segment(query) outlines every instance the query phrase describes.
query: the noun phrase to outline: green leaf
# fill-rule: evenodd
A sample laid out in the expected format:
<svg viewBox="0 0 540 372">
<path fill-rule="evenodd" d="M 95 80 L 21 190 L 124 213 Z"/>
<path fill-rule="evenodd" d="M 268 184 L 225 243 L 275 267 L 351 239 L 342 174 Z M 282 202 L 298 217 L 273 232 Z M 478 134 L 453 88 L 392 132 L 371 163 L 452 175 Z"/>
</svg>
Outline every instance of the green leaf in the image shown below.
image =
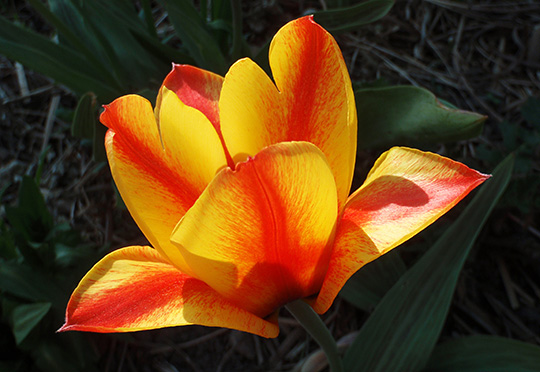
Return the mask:
<svg viewBox="0 0 540 372">
<path fill-rule="evenodd" d="M 154 38 L 156 39 L 158 38 L 156 29 L 153 18 L 150 0 L 142 0 L 141 3 L 142 13 L 142 17 L 144 21 L 149 35 Z"/>
<path fill-rule="evenodd" d="M 0 220 L 0 259 L 8 260 L 16 258 L 18 255 L 15 242 L 15 239 L 10 231 L 5 226 L 4 220 Z"/>
<path fill-rule="evenodd" d="M 107 129 L 97 120 L 97 104 L 95 95 L 90 92 L 82 96 L 78 103 L 74 116 L 71 129 L 72 135 L 82 138 L 92 140 L 93 157 L 96 162 L 98 162 L 106 160 L 106 152 L 104 146 L 104 137 Z"/>
<path fill-rule="evenodd" d="M 370 0 L 353 6 L 327 10 L 313 13 L 315 21 L 329 31 L 335 33 L 355 30 L 362 26 L 378 20 L 387 14 L 394 4 L 395 0 Z"/>
<path fill-rule="evenodd" d="M 21 344 L 28 335 L 39 323 L 51 308 L 51 304 L 47 302 L 48 303 L 41 303 L 25 304 L 17 306 L 12 313 L 12 329 L 17 344 Z"/>
<path fill-rule="evenodd" d="M 0 15 L 0 41 L 24 45 L 28 50 L 36 50 L 44 54 L 47 54 L 60 63 L 64 62 L 68 65 L 80 66 L 82 70 L 89 70 L 97 75 L 97 71 L 94 70 L 92 65 L 79 54 L 66 47 L 57 44 L 53 42 L 46 37 L 19 25 L 13 23 Z M 9 52 L 9 48 L 1 48 L 2 54 Z"/>
<path fill-rule="evenodd" d="M 42 47 L 35 49 L 25 44 L 16 41 L 14 42 L 3 39 L 3 35 L 4 30 L 0 30 L 0 53 L 11 59 L 18 61 L 27 67 L 51 78 L 58 83 L 63 84 L 77 93 L 83 93 L 89 91 L 93 91 L 100 99 L 111 100 L 119 95 L 116 90 L 88 74 L 93 69 L 84 70 L 84 63 L 83 65 L 67 61 L 77 59 L 72 52 L 67 52 L 62 56 L 64 48 L 55 49 L 59 46 L 45 39 Z M 0 16 L 0 29 L 2 20 Z"/>
<path fill-rule="evenodd" d="M 169 14 L 169 18 L 182 42 L 196 61 L 199 67 L 207 69 L 219 74 L 224 75 L 227 70 L 228 66 L 224 56 L 221 51 L 219 45 L 208 30 L 203 19 L 189 0 L 179 0 L 175 1 L 169 0 L 160 0 L 165 4 Z"/>
<path fill-rule="evenodd" d="M 76 137 L 81 138 L 93 138 L 94 129 L 97 123 L 96 117 L 97 115 L 97 107 L 96 96 L 91 91 L 81 96 L 76 107 L 71 127 L 71 134 Z"/>
<path fill-rule="evenodd" d="M 64 84 L 77 92 L 83 93 L 90 90 L 99 95 L 110 94 L 116 96 L 115 90 L 111 86 L 104 83 L 103 74 L 83 56 L 69 48 L 55 43 L 43 36 L 25 28 L 17 25 L 0 16 L 0 53 L 12 59 L 19 61 L 24 65 L 36 71 L 52 78 L 58 82 Z"/>
<path fill-rule="evenodd" d="M 407 145 L 423 143 L 449 142 L 474 137 L 480 134 L 486 117 L 476 113 L 448 108 L 440 103 L 432 93 L 425 89 L 411 86 L 394 86 L 396 87 L 364 89 L 355 92 L 358 116 L 358 145 L 359 149 L 378 148 L 386 148 L 396 145 Z"/>
<path fill-rule="evenodd" d="M 47 276 L 41 272 L 25 265 L 17 264 L 13 262 L 3 262 L 0 266 L 0 292 L 5 292 L 17 297 L 31 301 L 44 302 L 51 302 L 53 307 L 59 309 L 63 309 L 66 300 L 65 295 L 61 289 Z"/>
<path fill-rule="evenodd" d="M 34 179 L 28 176 L 23 176 L 18 196 L 18 205 L 15 207 L 6 207 L 6 216 L 10 224 L 15 231 L 20 234 L 28 240 L 38 242 L 43 241 L 53 226 L 53 220 L 47 208 L 42 194 Z"/>
<path fill-rule="evenodd" d="M 136 31 L 132 31 L 134 37 L 148 53 L 155 56 L 159 56 L 162 60 L 167 62 L 168 64 L 173 63 L 195 65 L 196 63 L 194 59 L 189 55 L 180 51 L 177 49 L 169 46 L 160 42 L 156 42 L 153 38 L 145 34 Z M 168 70 L 164 70 L 165 73 Z"/>
<path fill-rule="evenodd" d="M 534 127 L 540 130 L 540 99 L 535 97 L 529 97 L 522 107 L 521 109 L 522 115 L 529 124 Z"/>
<path fill-rule="evenodd" d="M 170 61 L 155 55 L 149 54 L 133 35 L 132 31 L 143 33 L 148 32 L 138 17 L 131 2 L 94 0 L 89 2 L 81 2 L 80 11 L 84 16 L 90 33 L 94 38 L 101 54 L 108 60 L 109 67 L 119 79 L 122 88 L 127 92 L 139 89 L 154 80 L 158 86 L 161 81 L 170 68 Z M 159 39 L 154 41 L 159 44 Z"/>
<path fill-rule="evenodd" d="M 426 254 L 412 267 L 408 270 L 384 297 L 361 329 L 356 339 L 346 353 L 344 361 L 346 370 L 351 372 L 418 371 L 426 364 L 438 338 L 447 314 L 460 271 L 473 244 L 489 215 L 508 184 L 512 173 L 514 157 L 509 155 L 497 168 L 492 178 L 485 183 L 461 215 Z"/>
<path fill-rule="evenodd" d="M 70 45 L 80 52 L 92 65 L 99 73 L 103 80 L 112 82 L 114 77 L 103 63 L 99 55 L 99 48 L 93 41 L 92 36 L 88 31 L 84 17 L 84 13 L 77 11 L 74 2 L 63 0 L 49 0 L 50 10 L 39 0 L 29 0 L 33 7 L 49 22 L 54 26 L 59 33 L 61 37 L 68 41 Z"/>
<path fill-rule="evenodd" d="M 366 311 L 370 311 L 374 308 L 387 292 L 399 279 L 406 272 L 406 267 L 399 255 L 397 250 L 394 250 L 374 261 L 370 262 L 350 278 L 340 292 L 340 294 L 343 298 L 357 307 Z"/>
<path fill-rule="evenodd" d="M 71 0 L 72 6 L 82 17 L 84 24 L 86 40 L 92 45 L 95 52 L 106 64 L 109 71 L 117 80 L 119 86 L 123 93 L 132 91 L 146 85 L 154 77 L 161 79 L 169 67 L 170 61 L 148 52 L 133 35 L 134 31 L 148 36 L 148 30 L 138 16 L 132 1 L 120 0 L 111 1 L 103 0 L 98 0 L 79 2 Z M 150 37 L 156 45 L 160 43 L 159 39 Z"/>
<path fill-rule="evenodd" d="M 426 367 L 422 372 L 540 372 L 540 347 L 535 345 L 515 340 L 493 336 L 475 335 L 445 342 L 436 347 Z"/>
<path fill-rule="evenodd" d="M 53 225 L 53 219 L 49 212 L 42 194 L 35 180 L 31 177 L 27 176 L 23 176 L 20 188 L 18 194 L 18 208 L 24 210 L 29 215 L 30 215 L 36 219 L 39 219 L 42 224 L 49 229 L 51 229 Z"/>
<path fill-rule="evenodd" d="M 95 258 L 96 254 L 94 249 L 90 246 L 76 246 L 78 247 L 70 246 L 62 243 L 58 243 L 54 245 L 56 255 L 55 259 L 55 263 L 58 268 L 69 268 L 73 266 L 82 266 L 86 262 L 95 262 Z"/>
</svg>

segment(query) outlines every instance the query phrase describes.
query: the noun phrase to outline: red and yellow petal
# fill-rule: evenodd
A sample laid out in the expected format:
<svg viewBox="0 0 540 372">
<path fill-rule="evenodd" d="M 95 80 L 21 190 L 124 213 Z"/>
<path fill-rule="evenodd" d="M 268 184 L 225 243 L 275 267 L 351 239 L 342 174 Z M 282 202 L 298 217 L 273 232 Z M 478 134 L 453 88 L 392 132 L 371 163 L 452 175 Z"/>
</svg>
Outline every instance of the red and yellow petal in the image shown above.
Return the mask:
<svg viewBox="0 0 540 372">
<path fill-rule="evenodd" d="M 435 154 L 407 148 L 392 148 L 379 158 L 364 183 L 348 200 L 338 230 L 328 272 L 321 291 L 314 305 L 315 310 L 320 313 L 326 311 L 344 284 L 360 267 L 392 249 L 410 238 L 432 223 L 460 201 L 473 189 L 490 177 L 473 170 L 462 164 Z"/>
<path fill-rule="evenodd" d="M 305 141 L 313 143 L 323 151 L 330 165 L 336 181 L 340 206 L 344 204 L 349 192 L 353 173 L 356 151 L 356 109 L 350 79 L 339 48 L 330 34 L 313 21 L 312 17 L 305 17 L 286 24 L 276 35 L 271 44 L 269 58 L 276 86 L 256 64 L 248 59 L 241 60 L 232 66 L 225 78 L 219 104 L 222 130 L 227 148 L 236 162 L 245 160 L 247 156 L 252 156 L 266 146 L 284 141 Z"/>
<path fill-rule="evenodd" d="M 244 58 L 233 64 L 226 75 L 219 103 L 221 126 L 226 145 L 235 163 L 244 162 L 248 156 L 253 156 L 266 146 L 288 140 L 287 130 L 288 126 L 284 105 L 281 96 L 273 82 L 257 64 L 248 58 Z"/>
<path fill-rule="evenodd" d="M 212 125 L 202 113 L 183 104 L 173 92 L 162 97 L 166 102 L 161 111 L 161 138 L 150 103 L 142 97 L 133 95 L 121 97 L 109 105 L 101 116 L 101 121 L 110 128 L 107 134 L 105 142 L 112 174 L 119 191 L 131 214 L 151 244 L 174 263 L 180 266 L 183 259 L 176 248 L 171 244 L 169 238 L 174 227 L 199 196 L 218 170 L 226 165 L 226 160 L 220 140 Z"/>
<path fill-rule="evenodd" d="M 259 316 L 265 317 L 289 301 L 314 294 L 319 290 L 327 268 L 337 215 L 337 196 L 334 178 L 324 156 L 316 146 L 305 142 L 287 142 L 268 147 L 246 162 L 238 164 L 236 172 L 226 169 L 219 173 L 178 225 L 170 238 L 180 249 L 189 268 L 195 275 L 234 303 Z"/>
<path fill-rule="evenodd" d="M 221 146 L 224 150 L 228 165 L 234 169 L 234 163 L 227 151 L 221 131 L 219 112 L 219 99 L 223 83 L 223 77 L 208 71 L 193 66 L 174 64 L 173 69 L 167 76 L 164 81 L 158 95 L 154 112 L 159 125 L 161 107 L 163 103 L 163 97 L 165 90 L 173 91 L 184 105 L 192 108 L 203 114 L 213 126 L 221 142 Z M 197 129 L 197 125 L 191 125 L 191 127 Z"/>
<path fill-rule="evenodd" d="M 159 110 L 161 106 L 162 91 L 163 87 L 174 92 L 185 105 L 192 107 L 204 114 L 213 125 L 218 133 L 220 132 L 219 119 L 219 109 L 218 104 L 223 82 L 223 77 L 208 71 L 193 66 L 174 64 L 173 69 L 164 80 L 157 99 L 156 108 L 156 118 L 159 118 Z"/>
<path fill-rule="evenodd" d="M 171 164 L 172 170 L 176 170 L 177 176 L 188 179 L 197 189 L 201 193 L 214 177 L 218 171 L 227 165 L 227 161 L 221 141 L 214 127 L 203 113 L 198 110 L 183 103 L 174 92 L 163 86 L 161 99 L 162 104 L 159 114 L 160 129 L 163 146 L 163 155 L 171 156 Z"/>
<path fill-rule="evenodd" d="M 194 324 L 229 328 L 252 333 L 265 337 L 276 337 L 279 331 L 277 324 L 258 317 L 230 303 L 207 285 L 182 273 L 150 247 L 132 246 L 115 251 L 104 258 L 83 278 L 71 297 L 66 312 L 66 321 L 60 331 L 72 330 L 98 332 L 124 332 Z"/>
</svg>

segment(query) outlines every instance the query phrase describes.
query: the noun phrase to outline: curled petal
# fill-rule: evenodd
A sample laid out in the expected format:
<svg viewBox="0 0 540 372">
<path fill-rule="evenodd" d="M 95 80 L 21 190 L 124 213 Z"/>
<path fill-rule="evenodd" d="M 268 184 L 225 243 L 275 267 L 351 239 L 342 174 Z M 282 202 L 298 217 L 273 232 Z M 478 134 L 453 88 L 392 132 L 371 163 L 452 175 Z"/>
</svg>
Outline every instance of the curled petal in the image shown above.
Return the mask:
<svg viewBox="0 0 540 372">
<path fill-rule="evenodd" d="M 66 322 L 60 331 L 76 330 L 98 332 L 124 332 L 194 324 L 230 328 L 253 333 L 265 337 L 275 337 L 279 333 L 277 324 L 267 321 L 233 305 L 205 284 L 182 273 L 150 247 L 133 246 L 120 249 L 108 255 L 93 267 L 82 280 L 71 297 L 66 312 Z"/>
<path fill-rule="evenodd" d="M 113 177 L 121 195 L 131 214 L 151 244 L 174 263 L 183 261 L 182 257 L 170 242 L 169 237 L 174 227 L 208 184 L 218 169 L 226 165 L 226 159 L 219 138 L 208 119 L 200 112 L 181 103 L 175 94 L 171 92 L 162 98 L 168 103 L 161 111 L 162 120 L 161 125 L 162 142 L 150 103 L 140 96 L 132 95 L 122 97 L 107 106 L 100 120 L 110 128 L 106 137 L 105 143 Z"/>
<path fill-rule="evenodd" d="M 226 168 L 219 173 L 178 225 L 172 235 L 171 240 L 179 247 L 189 268 L 195 275 L 234 303 L 261 317 L 265 317 L 289 301 L 314 294 L 319 290 L 327 268 L 337 213 L 337 194 L 333 176 L 324 156 L 317 147 L 309 143 L 289 142 L 270 146 L 245 163 L 238 164 L 236 172 Z"/>
<path fill-rule="evenodd" d="M 349 193 L 353 173 L 356 151 L 356 109 L 350 79 L 339 48 L 330 34 L 313 21 L 312 17 L 304 17 L 286 24 L 275 36 L 270 47 L 269 60 L 276 86 L 252 60 L 244 59 L 234 64 L 226 75 L 219 103 L 222 130 L 226 145 L 236 163 L 245 160 L 247 156 L 252 156 L 267 146 L 284 141 L 306 141 L 315 144 L 325 154 L 334 175 L 338 191 L 339 206 L 343 205 Z"/>
<path fill-rule="evenodd" d="M 160 113 L 163 102 L 164 93 L 168 90 L 174 92 L 185 106 L 188 106 L 202 113 L 213 126 L 219 138 L 229 166 L 234 169 L 234 164 L 225 146 L 224 140 L 221 131 L 219 112 L 219 99 L 223 83 L 223 77 L 208 71 L 193 66 L 174 64 L 173 69 L 166 77 L 159 92 L 156 103 L 155 114 L 157 122 L 160 123 Z M 190 125 L 197 130 L 197 125 Z M 204 123 L 203 127 L 207 127 Z M 207 144 L 210 146 L 214 144 Z"/>
<path fill-rule="evenodd" d="M 328 272 L 321 291 L 314 305 L 315 311 L 322 313 L 326 311 L 346 281 L 361 267 L 407 240 L 428 226 L 454 206 L 473 189 L 490 177 L 473 170 L 462 164 L 435 154 L 407 148 L 392 148 L 379 158 L 364 183 L 348 200 L 338 230 Z"/>
<path fill-rule="evenodd" d="M 174 92 L 185 105 L 192 107 L 204 114 L 213 125 L 218 133 L 220 132 L 219 125 L 219 111 L 218 104 L 223 82 L 223 77 L 208 71 L 193 66 L 174 64 L 172 70 L 164 80 L 157 99 L 156 108 L 156 117 L 160 117 L 158 113 L 162 103 L 162 93 L 164 87 Z"/>
</svg>

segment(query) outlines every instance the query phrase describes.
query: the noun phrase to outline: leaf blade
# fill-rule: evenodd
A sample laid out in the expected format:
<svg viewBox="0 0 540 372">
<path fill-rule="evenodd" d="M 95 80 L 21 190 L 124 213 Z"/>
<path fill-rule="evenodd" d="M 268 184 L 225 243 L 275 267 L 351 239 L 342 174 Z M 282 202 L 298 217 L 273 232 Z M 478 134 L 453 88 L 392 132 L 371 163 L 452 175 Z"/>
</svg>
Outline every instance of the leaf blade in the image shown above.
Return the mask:
<svg viewBox="0 0 540 372">
<path fill-rule="evenodd" d="M 216 41 L 207 29 L 203 20 L 197 11 L 189 1 L 183 0 L 176 1 L 162 0 L 165 6 L 168 11 L 170 20 L 174 27 L 176 32 L 185 46 L 201 68 L 205 68 L 222 75 L 226 72 L 228 65 Z"/>
<path fill-rule="evenodd" d="M 14 42 L 6 40 L 0 36 L 0 51 L 7 57 L 20 62 L 27 67 L 35 71 L 50 77 L 58 83 L 63 84 L 77 93 L 84 93 L 88 91 L 93 91 L 100 99 L 107 100 L 111 100 L 120 95 L 114 88 L 97 79 L 93 76 L 88 74 L 92 69 L 80 71 L 84 64 L 79 65 L 65 61 L 71 56 L 69 52 L 65 54 L 63 59 L 52 53 L 45 51 L 46 47 L 35 49 L 29 46 L 16 41 Z M 56 50 L 63 53 L 63 48 Z M 54 45 L 51 43 L 46 45 L 49 46 Z"/>
<path fill-rule="evenodd" d="M 475 335 L 445 342 L 436 347 L 426 367 L 422 372 L 505 372 L 509 371 L 516 372 L 540 372 L 540 347 L 535 345 L 519 341 L 495 336 Z"/>
<path fill-rule="evenodd" d="M 334 33 L 350 31 L 357 29 L 364 25 L 377 21 L 388 13 L 393 6 L 395 2 L 394 0 L 370 0 L 365 2 L 351 6 L 316 12 L 314 14 L 315 21 L 329 31 Z"/>
<path fill-rule="evenodd" d="M 375 148 L 386 148 L 398 145 L 412 145 L 422 143 L 431 143 L 446 142 L 474 137 L 480 134 L 486 117 L 479 114 L 450 108 L 442 104 L 432 93 L 425 89 L 411 86 L 396 86 L 392 87 L 361 89 L 355 92 L 358 116 L 358 148 L 362 149 Z"/>
<path fill-rule="evenodd" d="M 39 323 L 51 308 L 51 303 L 43 303 L 23 304 L 16 307 L 12 313 L 12 323 L 13 325 L 12 330 L 17 344 L 20 345 L 28 335 Z"/>
<path fill-rule="evenodd" d="M 366 311 L 370 311 L 374 308 L 384 295 L 399 279 L 405 273 L 406 267 L 395 249 L 376 260 L 371 262 L 364 267 L 350 278 L 340 292 L 340 296 L 357 307 Z"/>
</svg>

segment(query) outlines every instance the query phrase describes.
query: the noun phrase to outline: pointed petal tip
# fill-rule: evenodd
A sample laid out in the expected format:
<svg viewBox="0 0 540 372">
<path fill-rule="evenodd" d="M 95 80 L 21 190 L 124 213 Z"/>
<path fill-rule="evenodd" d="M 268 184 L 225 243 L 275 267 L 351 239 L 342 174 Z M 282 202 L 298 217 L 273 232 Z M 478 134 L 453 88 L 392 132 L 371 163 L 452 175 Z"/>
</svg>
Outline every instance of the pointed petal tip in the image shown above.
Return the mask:
<svg viewBox="0 0 540 372">
<path fill-rule="evenodd" d="M 104 123 L 104 119 L 102 118 L 107 117 L 105 116 L 109 114 L 108 113 L 106 114 L 111 108 L 112 102 L 108 104 L 102 104 L 103 111 L 100 113 L 99 118 L 100 122 L 103 123 Z"/>
<path fill-rule="evenodd" d="M 463 164 L 436 154 L 408 148 L 395 147 L 382 155 L 376 163 L 363 186 L 350 196 L 337 234 L 330 266 L 322 288 L 313 305 L 314 310 L 320 314 L 326 312 L 345 283 L 356 271 L 369 262 L 399 245 L 425 228 L 454 206 L 473 190 L 493 175 L 482 173 Z M 407 202 L 415 199 L 422 200 L 418 205 L 413 204 L 407 205 Z M 379 191 L 383 202 L 375 206 Z M 377 183 L 382 186 L 387 181 L 388 185 L 377 192 Z M 407 179 L 415 182 L 402 182 Z M 385 203 L 393 198 L 394 202 Z M 425 195 L 425 199 L 419 197 Z"/>
<path fill-rule="evenodd" d="M 171 70 L 168 75 L 176 73 L 181 72 L 182 69 L 189 68 L 193 68 L 193 66 L 185 64 L 174 63 L 173 61 Z M 164 83 L 167 79 L 167 76 L 164 80 Z"/>
<path fill-rule="evenodd" d="M 76 324 L 70 324 L 69 320 L 67 318 L 65 322 L 55 333 L 62 333 L 72 331 L 87 331 L 98 332 L 100 331 L 93 329 L 95 328 L 89 329 L 87 327 Z"/>
<path fill-rule="evenodd" d="M 314 14 L 310 14 L 303 17 L 297 19 L 290 22 L 289 23 L 297 22 L 299 23 L 303 23 L 307 26 L 314 26 L 318 27 L 322 29 L 327 33 L 329 32 L 317 22 L 314 17 Z"/>
<path fill-rule="evenodd" d="M 475 181 L 471 182 L 471 191 L 492 177 L 492 175 L 483 173 L 471 168 L 468 169 L 473 173 L 475 177 Z"/>
<path fill-rule="evenodd" d="M 58 330 L 57 329 L 55 333 L 61 333 L 69 330 L 70 326 L 67 324 L 67 320 L 66 323 L 64 323 Z"/>
<path fill-rule="evenodd" d="M 193 66 L 185 64 L 174 63 L 173 61 L 172 66 L 172 68 L 171 72 L 175 71 L 176 70 L 180 70 L 180 69 L 188 67 L 188 68 L 193 67 Z"/>
</svg>

